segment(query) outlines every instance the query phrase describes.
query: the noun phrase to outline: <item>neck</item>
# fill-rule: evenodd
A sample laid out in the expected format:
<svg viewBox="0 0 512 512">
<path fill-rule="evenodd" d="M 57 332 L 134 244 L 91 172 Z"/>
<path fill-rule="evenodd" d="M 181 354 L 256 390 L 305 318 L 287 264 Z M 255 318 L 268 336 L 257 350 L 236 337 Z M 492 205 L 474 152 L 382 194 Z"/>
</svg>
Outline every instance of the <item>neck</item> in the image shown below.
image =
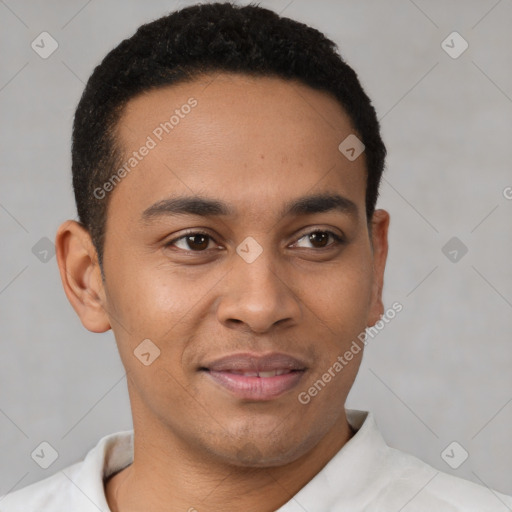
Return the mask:
<svg viewBox="0 0 512 512">
<path fill-rule="evenodd" d="M 273 512 L 289 500 L 316 475 L 354 434 L 343 413 L 340 419 L 320 442 L 297 460 L 278 467 L 259 468 L 243 467 L 224 464 L 192 452 L 175 439 L 166 439 L 164 443 L 154 442 L 155 437 L 140 434 L 134 424 L 134 460 L 132 464 L 108 480 L 105 485 L 106 497 L 112 512 L 132 512 L 146 510 L 157 512 L 211 512 L 221 510 L 225 512 Z"/>
</svg>

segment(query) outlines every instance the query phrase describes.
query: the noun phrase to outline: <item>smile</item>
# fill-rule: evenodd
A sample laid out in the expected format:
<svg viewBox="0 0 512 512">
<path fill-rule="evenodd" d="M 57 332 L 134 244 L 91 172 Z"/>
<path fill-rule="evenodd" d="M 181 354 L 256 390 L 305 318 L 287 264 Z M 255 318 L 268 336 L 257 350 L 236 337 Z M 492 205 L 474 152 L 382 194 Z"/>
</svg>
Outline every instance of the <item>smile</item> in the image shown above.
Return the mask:
<svg viewBox="0 0 512 512">
<path fill-rule="evenodd" d="M 257 372 L 249 371 L 246 372 L 238 371 L 227 372 L 236 375 L 241 375 L 247 377 L 255 377 L 266 378 L 273 377 L 289 373 L 294 370 L 283 369 L 278 370 L 264 371 Z"/>
<path fill-rule="evenodd" d="M 235 396 L 240 399 L 252 401 L 264 401 L 274 399 L 296 387 L 307 369 L 304 363 L 296 358 L 285 354 L 273 353 L 265 355 L 243 354 L 235 354 L 221 358 L 201 368 L 215 383 Z"/>
</svg>

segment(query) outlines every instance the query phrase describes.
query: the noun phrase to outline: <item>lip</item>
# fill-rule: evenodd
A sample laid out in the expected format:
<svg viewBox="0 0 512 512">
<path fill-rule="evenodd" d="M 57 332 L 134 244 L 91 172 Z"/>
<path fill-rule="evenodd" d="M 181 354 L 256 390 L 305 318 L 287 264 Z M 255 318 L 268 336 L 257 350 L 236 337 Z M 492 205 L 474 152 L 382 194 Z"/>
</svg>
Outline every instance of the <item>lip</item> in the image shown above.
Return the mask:
<svg viewBox="0 0 512 512">
<path fill-rule="evenodd" d="M 237 397 L 242 399 L 256 401 L 264 401 L 276 398 L 297 386 L 307 369 L 306 363 L 290 355 L 281 353 L 258 354 L 244 353 L 238 353 L 226 356 L 211 362 L 201 368 L 212 380 Z"/>
</svg>

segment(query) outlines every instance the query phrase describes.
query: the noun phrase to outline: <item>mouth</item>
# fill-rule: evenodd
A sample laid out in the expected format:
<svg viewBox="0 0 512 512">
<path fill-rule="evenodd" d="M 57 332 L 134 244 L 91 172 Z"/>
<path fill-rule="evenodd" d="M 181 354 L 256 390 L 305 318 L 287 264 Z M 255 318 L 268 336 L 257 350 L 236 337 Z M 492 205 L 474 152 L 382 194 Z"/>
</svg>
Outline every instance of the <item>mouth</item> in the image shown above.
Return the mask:
<svg viewBox="0 0 512 512">
<path fill-rule="evenodd" d="M 305 363 L 296 358 L 286 354 L 276 353 L 270 353 L 265 355 L 249 354 L 234 354 L 218 359 L 198 369 L 202 371 L 218 385 L 240 399 L 252 401 L 266 401 L 274 399 L 290 391 L 298 385 L 307 369 Z"/>
</svg>

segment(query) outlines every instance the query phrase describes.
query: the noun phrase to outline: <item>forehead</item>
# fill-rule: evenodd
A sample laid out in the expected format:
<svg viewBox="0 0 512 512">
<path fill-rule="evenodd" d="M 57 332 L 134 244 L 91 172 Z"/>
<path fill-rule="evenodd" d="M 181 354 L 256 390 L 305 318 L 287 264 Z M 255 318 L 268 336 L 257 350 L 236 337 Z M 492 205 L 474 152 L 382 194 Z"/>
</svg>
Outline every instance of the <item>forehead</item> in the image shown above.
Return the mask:
<svg viewBox="0 0 512 512">
<path fill-rule="evenodd" d="M 218 127 L 223 123 L 223 132 L 228 128 L 227 123 L 237 129 L 244 124 L 249 129 L 258 130 L 261 134 L 270 133 L 280 126 L 295 124 L 294 134 L 301 133 L 313 142 L 318 136 L 323 137 L 329 132 L 337 138 L 345 132 L 353 130 L 350 119 L 340 104 L 330 93 L 312 88 L 295 80 L 285 80 L 281 78 L 265 76 L 260 77 L 229 73 L 202 74 L 192 80 L 145 91 L 129 101 L 125 107 L 118 125 L 118 136 L 126 143 L 130 143 L 139 130 L 150 134 L 155 128 L 155 120 L 159 124 L 170 120 L 173 127 L 173 136 L 179 136 L 186 128 L 175 129 L 184 117 L 188 116 L 187 104 L 193 97 L 200 108 L 193 108 L 193 115 L 187 124 L 193 123 L 196 131 L 200 123 L 204 129 Z M 255 124 L 256 121 L 267 121 L 267 125 Z M 172 113 L 180 118 L 171 120 Z"/>
<path fill-rule="evenodd" d="M 337 100 L 330 95 L 297 82 L 270 77 L 253 77 L 231 74 L 202 75 L 192 81 L 145 92 L 130 101 L 125 108 L 118 124 L 116 137 L 123 154 L 123 163 L 129 163 L 121 183 L 116 186 L 111 198 L 112 203 L 142 211 L 152 203 L 169 197 L 198 194 L 230 202 L 235 208 L 263 202 L 280 204 L 305 193 L 330 191 L 334 188 L 355 202 L 364 201 L 366 176 L 364 155 L 350 162 L 337 148 L 348 135 L 355 133 L 350 120 Z"/>
</svg>

